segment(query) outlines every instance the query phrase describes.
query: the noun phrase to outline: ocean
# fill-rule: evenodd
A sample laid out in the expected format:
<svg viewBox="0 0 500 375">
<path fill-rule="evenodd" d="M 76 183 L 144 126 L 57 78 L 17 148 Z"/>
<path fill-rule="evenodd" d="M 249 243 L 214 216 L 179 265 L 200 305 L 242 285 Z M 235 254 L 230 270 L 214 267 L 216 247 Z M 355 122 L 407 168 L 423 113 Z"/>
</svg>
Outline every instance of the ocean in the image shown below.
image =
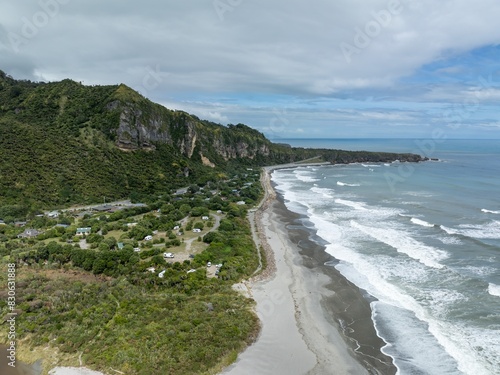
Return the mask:
<svg viewBox="0 0 500 375">
<path fill-rule="evenodd" d="M 405 163 L 371 163 L 329 166 L 308 166 L 273 171 L 272 179 L 289 210 L 303 215 L 303 224 L 316 233 L 325 249 L 336 261 L 331 264 L 349 280 L 375 298 L 371 303 L 372 319 L 378 335 L 386 342 L 383 352 L 392 357 L 399 374 L 459 374 L 482 375 L 500 374 L 500 140 L 425 140 L 389 139 L 299 140 L 279 140 L 295 146 L 395 152 L 412 152 L 440 160 L 413 164 Z"/>
</svg>

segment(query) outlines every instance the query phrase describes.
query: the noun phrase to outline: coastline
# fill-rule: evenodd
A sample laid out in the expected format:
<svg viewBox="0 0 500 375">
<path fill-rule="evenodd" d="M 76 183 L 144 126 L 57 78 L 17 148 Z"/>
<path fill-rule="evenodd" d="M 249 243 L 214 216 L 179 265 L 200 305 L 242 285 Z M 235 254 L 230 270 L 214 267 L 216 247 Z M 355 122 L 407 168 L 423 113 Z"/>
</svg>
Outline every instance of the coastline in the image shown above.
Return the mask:
<svg viewBox="0 0 500 375">
<path fill-rule="evenodd" d="M 334 268 L 324 263 L 336 261 L 325 252 L 322 246 L 310 239 L 314 233 L 302 225 L 303 217 L 288 210 L 281 196 L 276 194 L 269 175 L 274 169 L 291 168 L 306 165 L 322 165 L 326 163 L 308 163 L 304 164 L 290 164 L 264 168 L 261 181 L 265 194 L 257 209 L 250 210 L 249 215 L 253 236 L 258 249 L 262 248 L 267 260 L 267 268 L 256 270 L 256 275 L 243 283 L 240 290 L 256 300 L 256 312 L 261 322 L 262 328 L 256 342 L 239 354 L 237 361 L 220 373 L 234 375 L 251 373 L 268 374 L 393 374 L 397 371 L 390 359 L 381 353 L 379 348 L 386 343 L 376 336 L 371 318 L 369 303 L 358 288 L 351 284 Z M 49 370 L 50 375 L 105 375 L 84 367 L 59 367 Z"/>
<path fill-rule="evenodd" d="M 264 167 L 262 184 L 266 194 L 254 217 L 259 242 L 255 244 L 265 250 L 268 266 L 264 273 L 250 280 L 249 293 L 257 302 L 256 311 L 261 321 L 262 329 L 257 341 L 239 355 L 237 361 L 221 373 L 225 375 L 235 375 L 253 373 L 270 374 L 395 374 L 397 369 L 392 363 L 392 359 L 379 350 L 386 344 L 377 335 L 371 319 L 370 302 L 361 290 L 344 278 L 333 266 L 335 259 L 326 253 L 323 247 L 310 239 L 314 234 L 300 223 L 303 218 L 287 209 L 281 197 L 276 195 L 270 180 L 270 173 L 276 169 L 299 166 L 295 165 Z"/>
</svg>

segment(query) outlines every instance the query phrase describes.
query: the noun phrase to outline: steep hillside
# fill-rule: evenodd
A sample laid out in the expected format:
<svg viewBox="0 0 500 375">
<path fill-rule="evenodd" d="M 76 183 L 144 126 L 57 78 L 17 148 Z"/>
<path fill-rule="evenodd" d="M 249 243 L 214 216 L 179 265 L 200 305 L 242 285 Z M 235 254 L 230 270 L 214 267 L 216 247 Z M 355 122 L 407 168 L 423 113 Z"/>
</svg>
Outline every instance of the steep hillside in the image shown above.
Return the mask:
<svg viewBox="0 0 500 375">
<path fill-rule="evenodd" d="M 192 183 L 203 183 L 209 180 L 215 181 L 220 172 L 235 165 L 260 165 L 290 162 L 320 155 L 325 160 L 342 163 L 357 161 L 422 160 L 416 155 L 362 153 L 328 150 L 297 149 L 271 143 L 263 134 L 242 124 L 225 126 L 208 122 L 182 111 L 173 111 L 150 101 L 125 85 L 99 86 L 86 86 L 70 80 L 50 83 L 39 83 L 15 80 L 0 71 L 0 183 L 0 206 L 11 205 L 22 211 L 67 205 L 71 203 L 99 202 L 103 200 L 155 194 Z"/>
</svg>

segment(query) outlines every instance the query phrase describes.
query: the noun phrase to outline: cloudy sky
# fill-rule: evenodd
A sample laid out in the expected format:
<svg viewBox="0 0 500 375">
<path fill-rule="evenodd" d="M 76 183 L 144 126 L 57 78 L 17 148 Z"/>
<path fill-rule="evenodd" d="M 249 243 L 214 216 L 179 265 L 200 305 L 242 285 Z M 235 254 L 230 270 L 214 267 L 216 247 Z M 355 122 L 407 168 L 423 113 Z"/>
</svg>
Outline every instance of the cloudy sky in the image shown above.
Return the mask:
<svg viewBox="0 0 500 375">
<path fill-rule="evenodd" d="M 150 0 L 134 1 L 112 0 L 50 0 L 22 1 L 0 0 L 0 69 L 16 78 L 50 81 L 68 78 L 88 84 L 106 84 L 125 83 L 152 100 L 173 109 L 181 109 L 218 123 L 245 123 L 262 131 L 270 138 L 383 137 L 431 138 L 439 133 L 449 138 L 500 138 L 500 26 L 500 2 L 496 0 L 244 0 Z"/>
</svg>

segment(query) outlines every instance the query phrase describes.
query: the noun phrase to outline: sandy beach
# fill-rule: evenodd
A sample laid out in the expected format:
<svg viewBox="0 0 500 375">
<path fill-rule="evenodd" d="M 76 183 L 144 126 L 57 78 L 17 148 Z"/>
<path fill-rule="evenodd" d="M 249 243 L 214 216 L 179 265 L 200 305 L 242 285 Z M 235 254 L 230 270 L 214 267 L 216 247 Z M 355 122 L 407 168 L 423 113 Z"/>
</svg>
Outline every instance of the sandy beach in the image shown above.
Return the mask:
<svg viewBox="0 0 500 375">
<path fill-rule="evenodd" d="M 249 280 L 234 287 L 256 301 L 256 311 L 261 323 L 261 331 L 257 340 L 242 353 L 235 362 L 220 374 L 229 375 L 270 374 L 274 375 L 325 374 L 395 374 L 396 370 L 390 358 L 381 353 L 380 348 L 385 344 L 376 334 L 371 318 L 369 299 L 363 292 L 349 282 L 333 267 L 336 260 L 326 253 L 321 245 L 311 239 L 314 235 L 302 223 L 302 217 L 287 210 L 281 197 L 276 195 L 269 178 L 273 168 L 265 168 L 261 181 L 265 191 L 264 198 L 256 210 L 251 210 L 249 214 L 254 240 L 258 248 L 263 248 L 268 266 Z M 49 371 L 50 375 L 104 375 L 100 372 L 81 367 L 57 367 Z"/>
<path fill-rule="evenodd" d="M 221 374 L 227 375 L 254 374 L 393 374 L 397 371 L 389 358 L 381 353 L 380 349 L 384 344 L 376 335 L 371 319 L 371 312 L 368 301 L 358 289 L 339 274 L 332 266 L 324 263 L 335 261 L 319 245 L 309 239 L 311 234 L 297 221 L 298 216 L 288 211 L 272 187 L 269 176 L 273 168 L 267 168 L 262 181 L 266 194 L 262 205 L 255 214 L 258 242 L 266 251 L 269 266 L 263 274 L 250 281 L 249 292 L 257 303 L 256 311 L 261 321 L 262 329 L 256 342 L 240 354 L 236 362 Z"/>
</svg>

